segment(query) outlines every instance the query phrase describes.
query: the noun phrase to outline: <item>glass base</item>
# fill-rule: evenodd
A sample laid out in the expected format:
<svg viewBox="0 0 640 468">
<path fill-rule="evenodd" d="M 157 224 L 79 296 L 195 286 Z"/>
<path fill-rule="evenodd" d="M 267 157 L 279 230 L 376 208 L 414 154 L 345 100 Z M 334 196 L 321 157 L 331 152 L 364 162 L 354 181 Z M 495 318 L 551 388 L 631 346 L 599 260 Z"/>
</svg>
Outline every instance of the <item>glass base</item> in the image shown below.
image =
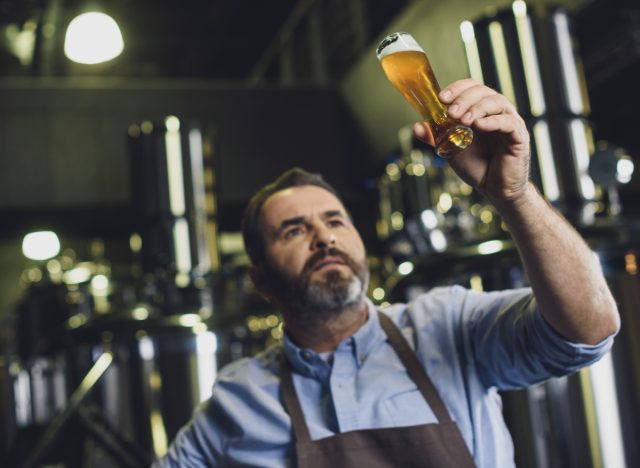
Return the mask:
<svg viewBox="0 0 640 468">
<path fill-rule="evenodd" d="M 462 150 L 468 147 L 473 140 L 473 132 L 471 128 L 461 125 L 456 125 L 446 130 L 436 143 L 436 153 L 440 156 L 445 158 Z"/>
</svg>

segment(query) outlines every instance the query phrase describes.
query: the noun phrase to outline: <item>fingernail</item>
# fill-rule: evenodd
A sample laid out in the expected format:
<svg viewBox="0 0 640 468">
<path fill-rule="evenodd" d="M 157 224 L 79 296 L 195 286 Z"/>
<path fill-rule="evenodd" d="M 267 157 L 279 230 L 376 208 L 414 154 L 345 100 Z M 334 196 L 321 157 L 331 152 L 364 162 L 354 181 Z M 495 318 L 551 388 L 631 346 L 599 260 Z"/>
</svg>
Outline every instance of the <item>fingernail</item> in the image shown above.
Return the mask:
<svg viewBox="0 0 640 468">
<path fill-rule="evenodd" d="M 452 96 L 451 90 L 445 89 L 441 91 L 440 95 L 441 99 L 449 100 Z"/>
<path fill-rule="evenodd" d="M 414 126 L 414 132 L 416 135 L 421 137 L 425 135 L 425 133 L 426 133 L 424 128 L 420 123 L 416 123 Z"/>
<path fill-rule="evenodd" d="M 455 103 L 451 105 L 448 110 L 450 114 L 451 113 L 455 113 L 459 108 L 459 105 L 456 103 Z"/>
<path fill-rule="evenodd" d="M 472 116 L 472 112 L 467 112 L 462 118 L 461 120 L 470 120 Z"/>
</svg>

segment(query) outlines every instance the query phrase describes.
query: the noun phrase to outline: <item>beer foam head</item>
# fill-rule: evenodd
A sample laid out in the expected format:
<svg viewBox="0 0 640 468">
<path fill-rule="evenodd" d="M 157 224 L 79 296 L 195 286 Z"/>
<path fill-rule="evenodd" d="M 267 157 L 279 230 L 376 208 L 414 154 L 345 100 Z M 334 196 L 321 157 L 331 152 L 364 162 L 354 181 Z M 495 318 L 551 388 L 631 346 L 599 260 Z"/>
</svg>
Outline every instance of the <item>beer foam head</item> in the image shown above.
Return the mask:
<svg viewBox="0 0 640 468">
<path fill-rule="evenodd" d="M 422 48 L 409 33 L 403 32 L 395 32 L 385 37 L 378 46 L 376 52 L 378 60 L 381 60 L 388 55 L 399 52 L 414 51 L 425 53 Z"/>
</svg>

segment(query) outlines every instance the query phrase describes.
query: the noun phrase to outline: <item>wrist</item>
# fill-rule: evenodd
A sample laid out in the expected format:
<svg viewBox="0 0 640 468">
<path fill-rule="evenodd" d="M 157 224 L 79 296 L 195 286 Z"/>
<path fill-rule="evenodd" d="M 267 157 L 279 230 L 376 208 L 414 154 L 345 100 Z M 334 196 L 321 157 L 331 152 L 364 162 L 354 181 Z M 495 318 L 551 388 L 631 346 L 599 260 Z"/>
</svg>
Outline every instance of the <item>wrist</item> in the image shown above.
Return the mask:
<svg viewBox="0 0 640 468">
<path fill-rule="evenodd" d="M 541 198 L 541 196 L 536 187 L 528 180 L 521 189 L 508 197 L 501 198 L 488 195 L 487 196 L 489 200 L 499 213 L 504 216 L 510 213 L 519 212 L 536 201 L 534 200 Z"/>
</svg>

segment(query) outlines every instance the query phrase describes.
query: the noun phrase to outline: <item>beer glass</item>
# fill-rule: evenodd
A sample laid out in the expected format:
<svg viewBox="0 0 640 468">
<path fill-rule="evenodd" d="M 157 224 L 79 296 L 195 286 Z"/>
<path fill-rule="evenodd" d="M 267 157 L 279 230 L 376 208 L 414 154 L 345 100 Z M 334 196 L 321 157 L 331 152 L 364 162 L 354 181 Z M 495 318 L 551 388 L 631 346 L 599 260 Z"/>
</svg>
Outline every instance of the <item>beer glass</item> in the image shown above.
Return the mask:
<svg viewBox="0 0 640 468">
<path fill-rule="evenodd" d="M 473 141 L 473 131 L 469 128 L 450 118 L 445 107 L 438 97 L 440 89 L 425 52 L 410 34 L 403 32 L 396 32 L 385 37 L 376 50 L 377 56 L 387 77 L 430 127 L 434 136 L 436 153 L 443 157 L 451 155 L 465 148 Z"/>
</svg>

